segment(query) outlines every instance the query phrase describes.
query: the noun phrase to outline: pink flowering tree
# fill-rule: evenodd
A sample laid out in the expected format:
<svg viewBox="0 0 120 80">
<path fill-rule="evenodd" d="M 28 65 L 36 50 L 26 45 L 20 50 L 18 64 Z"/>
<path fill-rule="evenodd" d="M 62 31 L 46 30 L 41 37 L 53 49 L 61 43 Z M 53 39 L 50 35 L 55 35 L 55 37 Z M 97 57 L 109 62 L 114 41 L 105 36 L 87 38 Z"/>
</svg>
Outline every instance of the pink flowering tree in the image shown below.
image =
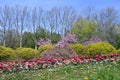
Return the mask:
<svg viewBox="0 0 120 80">
<path fill-rule="evenodd" d="M 41 39 L 37 42 L 37 47 L 38 47 L 42 46 L 40 45 L 51 44 L 51 40 L 47 40 Z"/>
<path fill-rule="evenodd" d="M 76 35 L 68 33 L 65 37 L 62 37 L 60 41 L 54 46 L 58 48 L 63 48 L 69 43 L 76 43 L 77 41 Z"/>
<path fill-rule="evenodd" d="M 76 36 L 72 34 L 67 34 L 65 37 L 61 38 L 61 39 L 55 46 L 55 47 L 48 51 L 44 53 L 43 52 L 42 58 L 48 59 L 49 58 L 55 59 L 60 58 L 64 58 L 69 59 L 73 56 L 77 56 L 77 54 L 75 54 L 75 52 L 71 49 L 73 48 L 69 47 L 70 46 L 66 44 L 71 43 L 76 43 L 77 41 Z"/>
</svg>

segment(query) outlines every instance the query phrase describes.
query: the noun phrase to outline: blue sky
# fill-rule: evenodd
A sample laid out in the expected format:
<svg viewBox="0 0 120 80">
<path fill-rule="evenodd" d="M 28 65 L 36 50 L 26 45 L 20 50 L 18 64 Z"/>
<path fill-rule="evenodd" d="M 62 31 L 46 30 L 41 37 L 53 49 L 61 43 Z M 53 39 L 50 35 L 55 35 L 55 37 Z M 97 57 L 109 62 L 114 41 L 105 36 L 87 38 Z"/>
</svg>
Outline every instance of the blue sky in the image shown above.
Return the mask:
<svg viewBox="0 0 120 80">
<path fill-rule="evenodd" d="M 57 7 L 72 6 L 75 10 L 79 12 L 80 10 L 88 6 L 90 6 L 94 7 L 98 9 L 109 7 L 112 7 L 116 9 L 120 12 L 120 0 L 0 0 L 0 6 L 3 6 L 7 4 L 8 5 L 13 5 L 11 6 L 18 5 L 25 6 L 25 5 L 31 8 L 40 6 L 41 7 L 46 10 L 48 10 L 52 8 L 52 7 L 56 7 L 57 5 Z"/>
</svg>

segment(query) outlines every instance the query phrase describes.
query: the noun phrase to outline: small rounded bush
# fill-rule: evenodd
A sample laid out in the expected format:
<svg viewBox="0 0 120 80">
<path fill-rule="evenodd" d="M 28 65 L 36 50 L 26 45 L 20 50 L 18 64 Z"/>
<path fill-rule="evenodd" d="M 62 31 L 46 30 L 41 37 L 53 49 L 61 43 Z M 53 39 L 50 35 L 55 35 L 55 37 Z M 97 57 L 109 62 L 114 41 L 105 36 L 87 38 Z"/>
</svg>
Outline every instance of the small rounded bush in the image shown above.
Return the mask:
<svg viewBox="0 0 120 80">
<path fill-rule="evenodd" d="M 79 55 L 79 56 L 83 54 L 84 46 L 81 44 L 69 44 L 69 45 L 75 52 L 75 53 Z"/>
<path fill-rule="evenodd" d="M 0 47 L 0 61 L 3 61 L 12 60 L 16 57 L 15 56 L 14 50 L 13 50 L 10 48 L 5 47 L 1 46 Z"/>
<path fill-rule="evenodd" d="M 120 54 L 120 49 L 118 49 L 117 52 L 118 53 Z"/>
<path fill-rule="evenodd" d="M 44 44 L 46 45 L 41 45 L 38 49 L 38 53 L 40 54 L 45 51 L 49 50 L 54 47 L 53 46 L 52 44 Z"/>
<path fill-rule="evenodd" d="M 24 59 L 29 60 L 27 59 L 35 58 L 37 54 L 37 51 L 31 48 L 19 48 L 15 50 L 16 55 L 18 58 L 19 59 Z"/>
<path fill-rule="evenodd" d="M 106 42 L 96 42 L 98 43 L 93 43 L 86 46 L 85 45 L 84 54 L 89 56 L 94 55 L 99 55 L 104 54 L 108 55 L 106 54 L 116 53 L 117 51 L 112 45 Z"/>
</svg>

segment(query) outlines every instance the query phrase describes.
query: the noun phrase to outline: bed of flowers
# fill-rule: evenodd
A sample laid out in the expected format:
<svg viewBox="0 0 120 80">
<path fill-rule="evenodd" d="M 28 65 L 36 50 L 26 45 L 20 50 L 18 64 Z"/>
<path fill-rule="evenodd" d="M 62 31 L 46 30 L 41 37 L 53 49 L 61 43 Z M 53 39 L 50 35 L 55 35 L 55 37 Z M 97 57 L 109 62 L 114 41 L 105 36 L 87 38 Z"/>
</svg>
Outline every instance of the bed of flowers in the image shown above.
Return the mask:
<svg viewBox="0 0 120 80">
<path fill-rule="evenodd" d="M 79 65 L 93 63 L 98 63 L 99 61 L 100 65 L 102 63 L 107 63 L 111 62 L 113 63 L 120 62 L 120 55 L 116 53 L 111 54 L 107 55 L 101 54 L 102 55 L 89 56 L 91 57 L 85 56 L 80 56 L 80 57 L 76 54 L 75 53 L 71 48 L 71 47 L 68 46 L 68 43 L 74 43 L 78 40 L 76 40 L 76 36 L 75 35 L 67 34 L 66 37 L 64 37 L 50 50 L 44 53 L 43 54 L 41 58 L 36 58 L 28 60 L 16 60 L 12 61 L 0 62 L 0 73 L 10 73 L 19 72 L 25 70 L 37 70 L 44 69 L 53 68 L 60 67 L 64 65 Z"/>
<path fill-rule="evenodd" d="M 0 62 L 0 73 L 1 73 L 8 72 L 6 73 L 14 72 L 18 72 L 24 70 L 36 70 L 41 69 L 52 68 L 59 67 L 65 65 L 76 65 L 87 64 L 95 62 L 94 63 L 98 62 L 101 63 L 106 63 L 111 62 L 116 63 L 116 61 L 120 61 L 120 57 L 119 59 L 120 55 L 115 53 L 114 54 L 104 55 L 98 55 L 89 57 L 85 56 L 81 57 L 76 56 L 72 56 L 70 59 L 63 58 L 51 59 L 53 58 L 46 59 L 42 58 L 38 58 L 27 60 L 21 60 L 19 61 L 17 60 L 5 62 Z"/>
</svg>

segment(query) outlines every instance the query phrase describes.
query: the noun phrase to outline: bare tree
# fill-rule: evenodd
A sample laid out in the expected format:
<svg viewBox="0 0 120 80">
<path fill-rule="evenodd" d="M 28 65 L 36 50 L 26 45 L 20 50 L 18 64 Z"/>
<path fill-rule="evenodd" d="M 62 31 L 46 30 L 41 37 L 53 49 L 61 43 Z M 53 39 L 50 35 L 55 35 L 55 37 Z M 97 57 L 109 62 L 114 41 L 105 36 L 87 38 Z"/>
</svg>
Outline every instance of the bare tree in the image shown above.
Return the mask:
<svg viewBox="0 0 120 80">
<path fill-rule="evenodd" d="M 29 14 L 28 9 L 27 7 L 23 7 L 21 10 L 21 11 L 20 15 L 19 13 L 20 19 L 18 24 L 20 24 L 17 28 L 18 31 L 19 29 L 19 38 L 20 42 L 19 47 L 22 47 L 22 36 L 25 29 L 27 29 L 28 25 L 27 26 Z"/>
<path fill-rule="evenodd" d="M 39 38 L 37 32 L 40 28 L 42 26 L 43 16 L 43 12 L 42 8 L 39 7 L 38 9 L 36 8 L 35 7 L 32 11 L 32 20 L 31 18 L 32 23 L 32 27 L 33 35 L 33 39 L 35 43 L 35 49 L 37 49 L 37 42 Z"/>
<path fill-rule="evenodd" d="M 36 46 L 37 41 L 37 37 L 35 33 L 36 33 L 38 25 L 37 24 L 37 12 L 35 7 L 32 12 L 32 25 L 33 35 L 33 39 L 35 43 L 35 49 L 37 49 L 37 44 Z"/>
<path fill-rule="evenodd" d="M 43 26 L 45 30 L 45 40 L 49 39 L 48 38 L 47 35 L 48 37 L 47 32 L 47 18 L 45 10 L 44 12 L 44 16 L 43 14 L 44 17 L 42 19 L 43 23 L 42 21 L 43 25 Z"/>
<path fill-rule="evenodd" d="M 115 31 L 113 31 L 115 26 L 118 24 L 118 20 L 119 18 L 118 13 L 115 9 L 111 8 L 107 8 L 105 9 L 101 9 L 99 13 L 98 19 L 99 29 L 100 35 L 106 39 L 110 42 L 113 43 L 114 41 L 112 37 L 113 37 L 113 32 Z"/>
<path fill-rule="evenodd" d="M 8 30 L 7 28 L 6 37 L 6 44 L 7 42 L 6 46 L 11 47 L 12 47 L 13 43 L 12 39 L 14 38 L 12 38 L 13 34 L 10 33 L 12 32 L 14 27 L 13 26 L 13 19 L 14 21 L 13 15 L 14 11 L 13 7 L 8 6 L 7 10 L 8 8 L 7 12 L 9 13 L 6 14 L 7 18 L 7 22 L 8 20 L 7 24 Z M 9 35 L 11 36 L 8 36 Z"/>
<path fill-rule="evenodd" d="M 18 47 L 18 43 L 16 42 L 18 42 L 16 38 L 17 38 L 17 35 L 15 29 L 11 29 L 7 31 L 6 38 L 6 45 L 7 47 L 16 48 Z"/>
<path fill-rule="evenodd" d="M 97 15 L 97 11 L 95 7 L 91 6 L 88 6 L 84 8 L 81 10 L 79 17 L 80 16 L 89 21 L 94 20 L 95 21 Z"/>
<path fill-rule="evenodd" d="M 62 25 L 62 34 L 63 36 L 70 30 L 73 25 L 73 24 L 76 20 L 77 15 L 75 11 L 72 7 L 63 7 L 65 8 L 61 8 L 60 17 L 60 23 L 59 23 L 61 27 Z"/>
<path fill-rule="evenodd" d="M 58 24 L 58 19 L 59 21 L 58 14 L 59 13 L 57 8 L 52 8 L 51 10 L 47 11 L 47 21 L 50 28 L 50 39 L 52 42 L 52 36 L 53 32 L 57 32 Z"/>
<path fill-rule="evenodd" d="M 19 29 L 20 23 L 19 25 L 20 17 L 20 12 L 21 14 L 20 6 L 15 6 L 14 8 L 14 12 L 13 16 L 14 14 L 14 19 L 13 23 L 15 30 L 15 32 L 17 36 L 16 37 L 16 41 L 18 41 L 17 43 L 19 44 Z"/>
<path fill-rule="evenodd" d="M 5 39 L 6 31 L 6 22 L 7 22 L 6 18 L 3 17 L 5 17 L 3 11 L 2 7 L 0 10 L 0 25 L 1 29 L 0 27 L 1 36 L 3 37 L 3 46 L 5 46 L 5 41 L 6 43 Z"/>
<path fill-rule="evenodd" d="M 69 33 L 69 31 L 73 25 L 74 22 L 76 21 L 77 15 L 75 11 L 72 7 L 68 7 L 58 8 L 54 7 L 56 8 L 53 8 L 49 11 L 47 13 L 47 18 L 50 29 L 51 38 L 50 39 L 52 38 L 52 34 L 53 32 L 62 33 L 60 34 L 64 36 L 68 31 Z"/>
<path fill-rule="evenodd" d="M 5 5 L 3 8 L 1 6 L 0 11 L 0 23 L 1 29 L 0 27 L 1 31 L 1 34 L 3 38 L 3 46 L 6 46 L 6 36 L 8 32 L 6 31 L 9 31 L 11 29 L 12 25 L 12 10 L 10 6 Z"/>
</svg>

